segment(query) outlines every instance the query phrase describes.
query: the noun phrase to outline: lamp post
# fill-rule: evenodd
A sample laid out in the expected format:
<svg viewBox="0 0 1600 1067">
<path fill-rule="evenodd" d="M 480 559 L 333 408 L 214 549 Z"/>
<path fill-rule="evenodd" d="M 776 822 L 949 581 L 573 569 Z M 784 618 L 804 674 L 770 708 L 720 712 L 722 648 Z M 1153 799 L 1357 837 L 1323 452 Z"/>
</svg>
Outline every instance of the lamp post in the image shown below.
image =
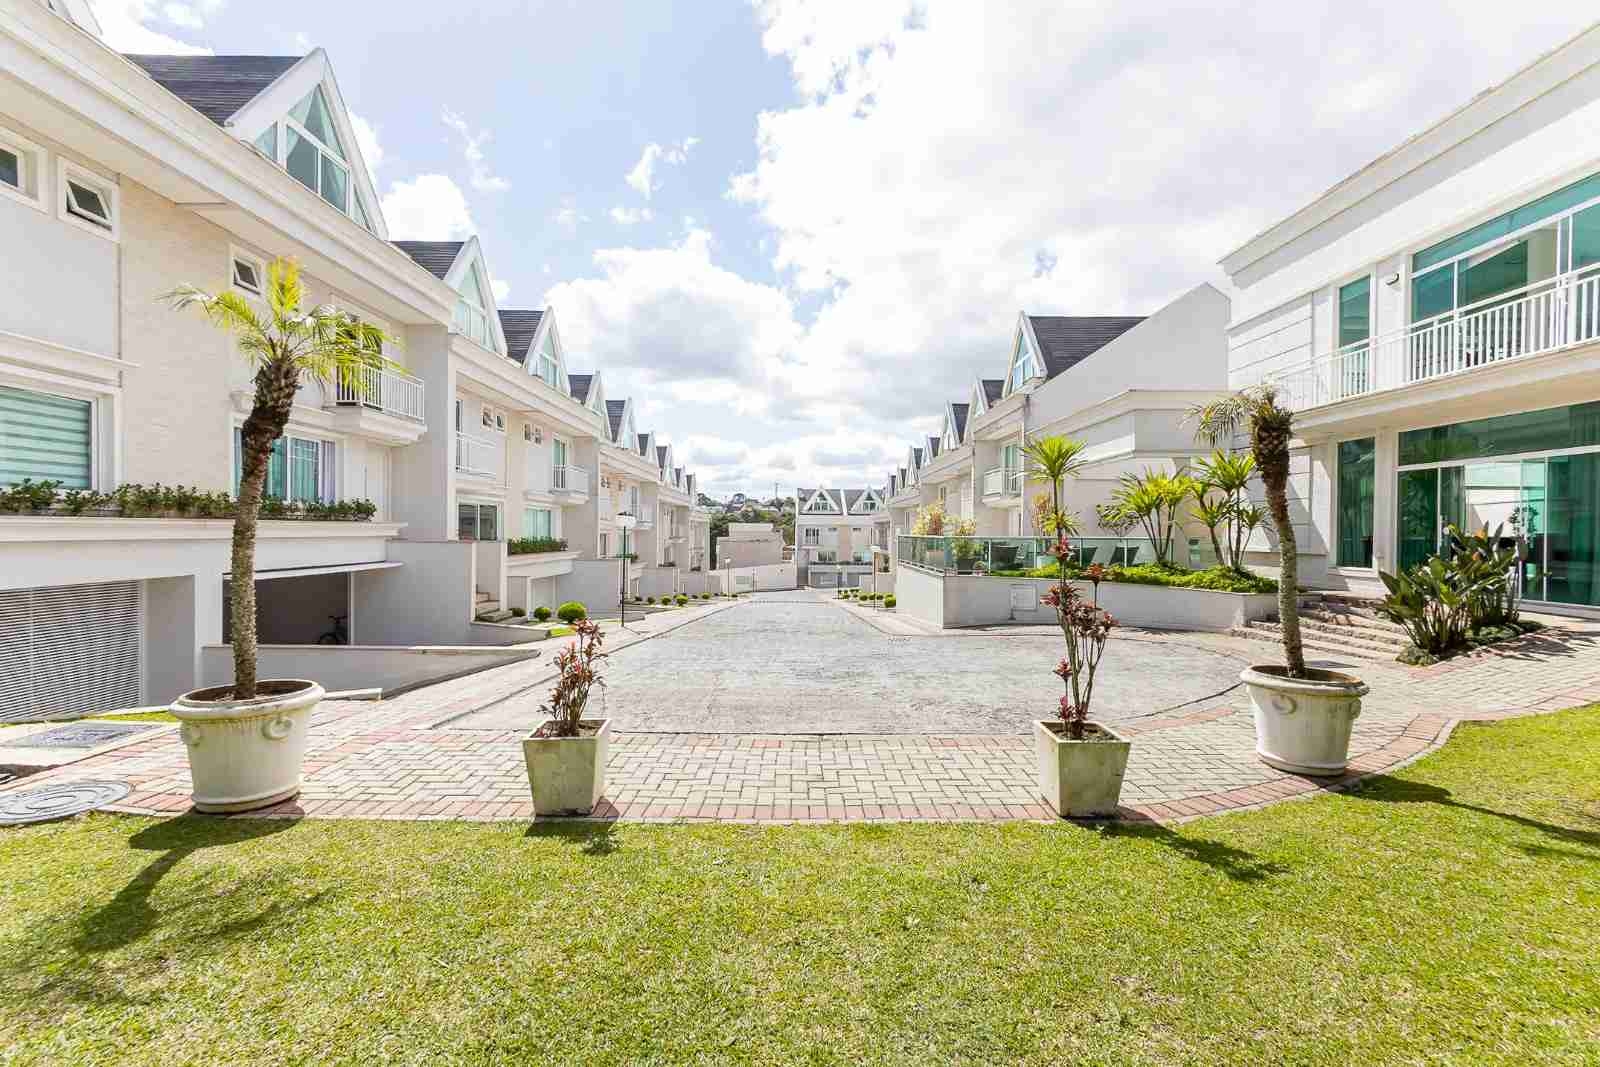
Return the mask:
<svg viewBox="0 0 1600 1067">
<path fill-rule="evenodd" d="M 626 629 L 626 606 L 628 595 L 629 566 L 630 562 L 628 550 L 628 531 L 636 525 L 637 520 L 632 514 L 622 513 L 617 515 L 616 522 L 622 533 L 621 545 L 622 583 L 620 599 L 621 615 L 620 626 Z"/>
</svg>

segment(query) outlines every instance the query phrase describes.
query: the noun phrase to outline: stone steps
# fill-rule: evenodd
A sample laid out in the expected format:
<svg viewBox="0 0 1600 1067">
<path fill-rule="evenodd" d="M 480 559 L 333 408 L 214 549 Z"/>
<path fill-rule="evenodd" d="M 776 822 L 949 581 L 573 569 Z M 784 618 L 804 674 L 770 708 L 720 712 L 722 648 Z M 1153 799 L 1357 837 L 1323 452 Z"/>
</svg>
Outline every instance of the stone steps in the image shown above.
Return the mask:
<svg viewBox="0 0 1600 1067">
<path fill-rule="evenodd" d="M 1395 653 L 1391 650 L 1342 642 L 1337 635 L 1330 636 L 1302 631 L 1302 647 L 1308 656 L 1383 661 L 1394 660 Z M 1281 637 L 1274 623 L 1252 623 L 1231 629 L 1230 635 L 1281 648 Z"/>
</svg>

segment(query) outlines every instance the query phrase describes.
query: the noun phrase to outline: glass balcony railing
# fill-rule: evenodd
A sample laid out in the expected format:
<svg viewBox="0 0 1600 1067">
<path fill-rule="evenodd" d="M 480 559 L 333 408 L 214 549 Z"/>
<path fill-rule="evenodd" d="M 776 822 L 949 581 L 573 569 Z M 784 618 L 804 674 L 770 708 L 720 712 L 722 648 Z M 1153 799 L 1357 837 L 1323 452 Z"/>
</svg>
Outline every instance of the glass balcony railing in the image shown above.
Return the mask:
<svg viewBox="0 0 1600 1067">
<path fill-rule="evenodd" d="M 897 562 L 944 573 L 979 573 L 1011 575 L 1056 565 L 1052 539 L 1028 537 L 935 537 L 902 535 L 897 538 Z M 1078 537 L 1070 539 L 1075 564 L 1083 568 L 1096 563 L 1106 566 L 1130 566 L 1157 562 L 1153 544 L 1144 538 Z M 1178 538 L 1173 545 L 1173 563 L 1193 569 L 1208 568 L 1217 562 L 1211 549 L 1203 540 Z"/>
</svg>

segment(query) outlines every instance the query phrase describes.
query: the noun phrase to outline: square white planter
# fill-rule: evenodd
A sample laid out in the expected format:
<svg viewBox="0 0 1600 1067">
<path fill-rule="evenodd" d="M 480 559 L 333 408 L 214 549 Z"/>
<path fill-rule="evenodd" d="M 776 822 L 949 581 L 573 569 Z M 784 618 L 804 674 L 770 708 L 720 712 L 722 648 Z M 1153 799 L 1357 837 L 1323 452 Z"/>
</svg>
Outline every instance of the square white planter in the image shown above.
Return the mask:
<svg viewBox="0 0 1600 1067">
<path fill-rule="evenodd" d="M 1096 727 L 1112 739 L 1075 741 L 1051 728 L 1059 722 L 1036 721 L 1035 732 L 1041 796 L 1062 817 L 1108 817 L 1116 814 L 1131 745 L 1129 740 L 1103 724 L 1089 722 L 1087 726 Z"/>
<path fill-rule="evenodd" d="M 585 726 L 599 726 L 594 733 L 574 738 L 545 738 L 531 735 L 523 740 L 522 746 L 536 815 L 590 815 L 603 793 L 610 732 L 609 719 L 582 721 Z"/>
</svg>

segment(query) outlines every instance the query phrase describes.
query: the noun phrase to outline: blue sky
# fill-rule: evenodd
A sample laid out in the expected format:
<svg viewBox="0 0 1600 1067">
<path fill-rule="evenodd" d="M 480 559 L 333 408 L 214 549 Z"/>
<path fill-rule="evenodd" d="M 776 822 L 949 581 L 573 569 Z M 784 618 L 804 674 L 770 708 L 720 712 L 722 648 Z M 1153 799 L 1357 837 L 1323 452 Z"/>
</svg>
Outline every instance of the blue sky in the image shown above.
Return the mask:
<svg viewBox="0 0 1600 1067">
<path fill-rule="evenodd" d="M 1363 0 L 1148 5 L 1050 0 L 757 0 L 432 4 L 403 0 L 377 5 L 300 0 L 94 0 L 109 43 L 122 50 L 298 54 L 325 47 L 351 111 L 363 121 L 391 236 L 444 238 L 477 231 L 510 307 L 554 306 L 575 370 L 602 369 L 610 396 L 633 395 L 643 428 L 659 431 L 715 493 L 879 482 L 916 436 L 937 432 L 944 402 L 963 399 L 975 378 L 1002 376 L 1015 313 L 1146 314 L 1200 282 L 1222 283 L 1215 262 L 1239 243 L 1592 21 L 1591 3 L 1557 0 L 1535 6 L 1430 0 L 1400 6 Z"/>
</svg>

